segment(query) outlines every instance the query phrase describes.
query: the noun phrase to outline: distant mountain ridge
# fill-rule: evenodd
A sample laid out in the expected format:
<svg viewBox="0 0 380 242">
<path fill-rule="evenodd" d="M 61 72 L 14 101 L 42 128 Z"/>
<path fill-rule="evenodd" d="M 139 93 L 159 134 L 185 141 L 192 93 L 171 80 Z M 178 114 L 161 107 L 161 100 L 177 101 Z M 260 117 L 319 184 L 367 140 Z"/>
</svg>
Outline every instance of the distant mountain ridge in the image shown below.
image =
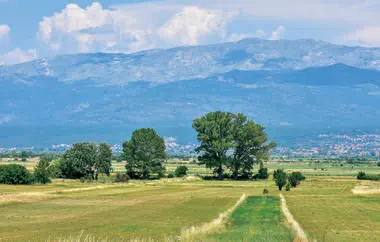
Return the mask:
<svg viewBox="0 0 380 242">
<path fill-rule="evenodd" d="M 331 65 L 339 63 L 359 68 L 380 70 L 380 48 L 349 47 L 336 45 L 321 41 L 309 40 L 280 40 L 276 41 L 257 39 L 247 39 L 237 42 L 205 46 L 178 47 L 173 49 L 144 51 L 132 54 L 107 54 L 103 53 L 68 55 L 49 58 L 44 58 L 30 62 L 11 66 L 0 66 L 0 79 L 27 80 L 40 77 L 47 78 L 53 78 L 61 82 L 73 82 L 83 80 L 91 80 L 100 85 L 118 85 L 138 81 L 144 81 L 158 83 L 163 83 L 181 80 L 200 78 L 204 78 L 209 76 L 234 70 L 293 70 Z"/>
<path fill-rule="evenodd" d="M 345 47 L 314 40 L 286 40 L 274 41 L 254 39 L 247 39 L 238 42 L 206 46 L 180 47 L 166 50 L 154 50 L 130 54 L 83 54 L 45 58 L 26 63 L 10 66 L 0 66 L 0 125 L 0 145 L 22 144 L 22 137 L 10 139 L 8 132 L 13 127 L 43 127 L 47 129 L 57 126 L 78 127 L 87 127 L 80 137 L 85 140 L 95 137 L 93 133 L 100 126 L 109 127 L 108 139 L 112 137 L 121 137 L 120 129 L 112 129 L 113 126 L 126 126 L 130 130 L 136 127 L 153 127 L 164 131 L 162 135 L 179 137 L 191 133 L 191 121 L 209 111 L 220 110 L 245 113 L 250 118 L 271 128 L 282 127 L 356 127 L 377 126 L 380 122 L 380 48 Z M 55 132 L 46 131 L 38 135 L 36 141 L 57 136 Z M 75 133 L 71 136 L 75 139 Z"/>
</svg>

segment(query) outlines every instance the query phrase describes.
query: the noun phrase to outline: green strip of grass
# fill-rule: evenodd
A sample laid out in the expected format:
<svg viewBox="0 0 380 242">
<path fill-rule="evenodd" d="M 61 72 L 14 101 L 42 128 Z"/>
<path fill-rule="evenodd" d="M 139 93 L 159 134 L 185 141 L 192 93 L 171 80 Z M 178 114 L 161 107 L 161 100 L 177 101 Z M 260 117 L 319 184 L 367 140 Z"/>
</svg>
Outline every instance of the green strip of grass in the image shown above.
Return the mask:
<svg viewBox="0 0 380 242">
<path fill-rule="evenodd" d="M 205 240 L 212 241 L 292 241 L 292 235 L 290 230 L 285 226 L 283 216 L 281 213 L 279 196 L 251 196 L 238 208 L 234 211 L 229 220 L 226 229 L 222 232 L 208 235 Z"/>
</svg>

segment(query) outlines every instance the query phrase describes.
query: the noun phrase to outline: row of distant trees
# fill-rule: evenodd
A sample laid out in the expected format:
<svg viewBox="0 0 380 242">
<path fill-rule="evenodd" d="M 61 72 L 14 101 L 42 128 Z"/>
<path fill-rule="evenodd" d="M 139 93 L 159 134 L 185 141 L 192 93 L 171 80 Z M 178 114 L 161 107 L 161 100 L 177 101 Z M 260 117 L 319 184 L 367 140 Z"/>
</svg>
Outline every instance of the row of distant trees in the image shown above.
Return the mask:
<svg viewBox="0 0 380 242">
<path fill-rule="evenodd" d="M 257 178 L 268 178 L 267 169 L 263 167 L 263 162 L 268 160 L 270 150 L 276 146 L 276 142 L 268 142 L 268 138 L 264 127 L 250 120 L 243 114 L 217 111 L 209 113 L 202 117 L 194 120 L 192 125 L 197 134 L 197 138 L 200 144 L 196 150 L 200 164 L 205 164 L 207 168 L 212 169 L 219 179 L 223 179 L 225 171 L 229 170 L 233 175 L 234 180 L 240 177 L 248 178 L 252 177 L 254 164 L 261 163 L 260 169 Z M 109 145 L 105 143 L 96 144 L 84 142 L 75 144 L 58 159 L 42 159 L 34 171 L 42 177 L 47 177 L 75 178 L 84 178 L 97 181 L 99 174 L 109 175 L 112 170 L 111 162 L 112 158 L 112 151 Z M 129 178 L 149 178 L 153 175 L 161 178 L 165 173 L 164 163 L 167 158 L 164 139 L 158 135 L 154 129 L 148 128 L 143 128 L 134 131 L 130 140 L 123 143 L 123 156 L 127 162 L 125 167 Z"/>
</svg>

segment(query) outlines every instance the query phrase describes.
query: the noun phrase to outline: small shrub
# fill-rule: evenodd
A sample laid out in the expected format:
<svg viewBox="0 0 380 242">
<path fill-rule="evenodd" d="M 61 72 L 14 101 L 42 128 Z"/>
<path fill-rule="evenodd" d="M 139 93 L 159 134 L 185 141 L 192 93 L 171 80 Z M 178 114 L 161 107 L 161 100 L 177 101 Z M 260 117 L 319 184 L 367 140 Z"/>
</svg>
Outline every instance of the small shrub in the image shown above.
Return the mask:
<svg viewBox="0 0 380 242">
<path fill-rule="evenodd" d="M 366 175 L 366 173 L 362 171 L 359 171 L 357 176 L 357 180 L 358 179 L 360 180 L 365 179 Z"/>
<path fill-rule="evenodd" d="M 116 175 L 115 182 L 124 183 L 128 182 L 130 178 L 127 174 L 121 173 L 117 173 Z"/>
<path fill-rule="evenodd" d="M 380 167 L 380 162 L 379 163 L 378 161 L 377 166 Z"/>
<path fill-rule="evenodd" d="M 5 184 L 16 184 L 14 185 L 21 184 L 30 184 L 34 182 L 33 178 L 29 171 L 23 166 L 15 164 L 10 164 L 12 165 L 4 165 L 0 166 L 0 183 Z"/>
<path fill-rule="evenodd" d="M 297 187 L 303 179 L 304 181 L 305 179 L 305 178 L 301 172 L 292 172 L 288 177 L 288 183 L 293 187 Z"/>
<path fill-rule="evenodd" d="M 269 193 L 269 190 L 265 188 L 264 190 L 263 188 L 263 194 L 265 195 Z"/>
<path fill-rule="evenodd" d="M 268 168 L 265 168 L 262 162 L 261 162 L 259 171 L 258 172 L 258 179 L 267 179 L 269 176 L 268 172 Z"/>
<path fill-rule="evenodd" d="M 180 166 L 176 168 L 175 172 L 175 176 L 178 177 L 185 177 L 183 176 L 187 175 L 188 168 L 185 166 Z"/>
<path fill-rule="evenodd" d="M 166 177 L 170 178 L 174 178 L 175 176 L 176 175 L 172 172 L 168 173 L 168 176 Z"/>
</svg>

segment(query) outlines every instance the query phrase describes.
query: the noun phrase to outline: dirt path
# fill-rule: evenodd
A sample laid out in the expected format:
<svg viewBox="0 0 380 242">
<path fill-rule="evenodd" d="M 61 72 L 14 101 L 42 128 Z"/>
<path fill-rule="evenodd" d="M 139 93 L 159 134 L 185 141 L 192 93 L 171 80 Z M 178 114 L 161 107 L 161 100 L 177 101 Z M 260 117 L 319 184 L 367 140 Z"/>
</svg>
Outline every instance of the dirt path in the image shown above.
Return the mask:
<svg viewBox="0 0 380 242">
<path fill-rule="evenodd" d="M 287 206 L 286 203 L 285 197 L 281 194 L 280 193 L 281 203 L 281 208 L 283 212 L 291 226 L 295 234 L 295 238 L 294 241 L 306 242 L 309 241 L 306 234 L 303 230 L 299 224 L 294 218 Z"/>
</svg>

